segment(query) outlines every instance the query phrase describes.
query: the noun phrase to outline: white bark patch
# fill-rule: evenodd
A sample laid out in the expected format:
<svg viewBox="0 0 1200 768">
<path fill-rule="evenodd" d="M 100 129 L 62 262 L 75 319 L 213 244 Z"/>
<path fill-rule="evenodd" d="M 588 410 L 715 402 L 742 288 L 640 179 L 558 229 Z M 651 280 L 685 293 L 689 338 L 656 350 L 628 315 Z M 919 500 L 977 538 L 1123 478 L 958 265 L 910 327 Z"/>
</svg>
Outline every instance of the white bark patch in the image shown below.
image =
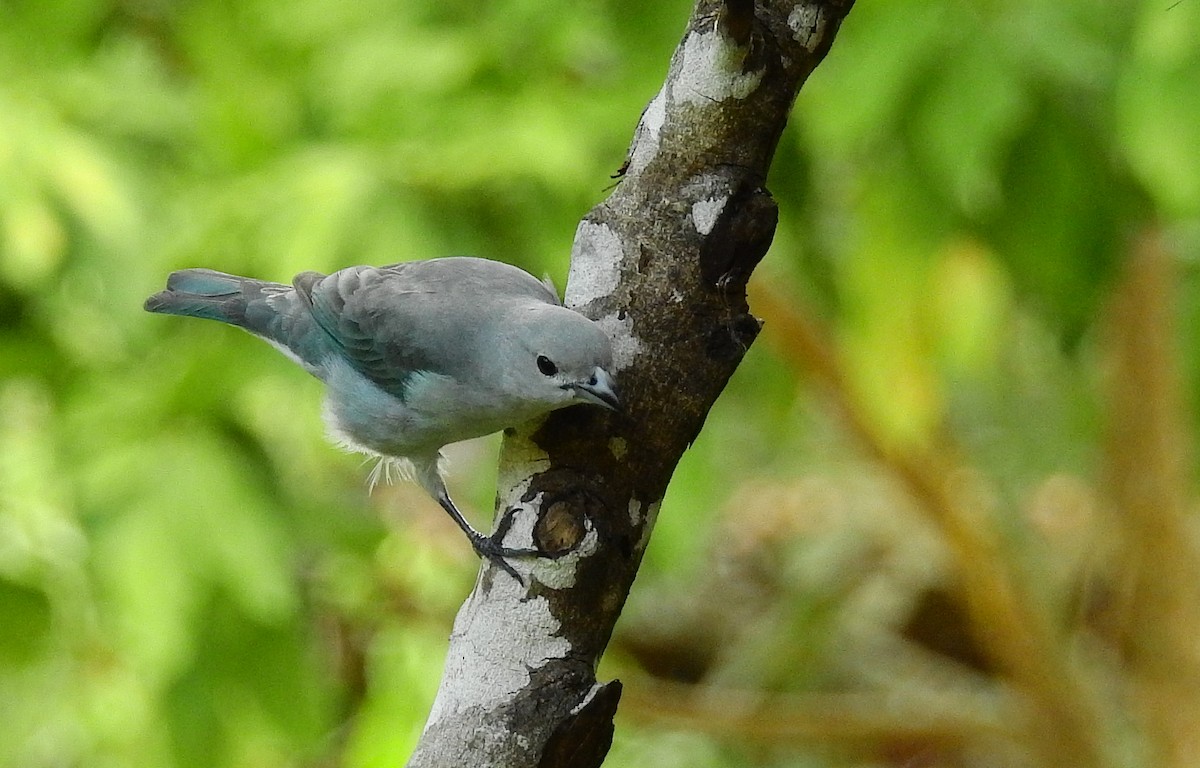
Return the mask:
<svg viewBox="0 0 1200 768">
<path fill-rule="evenodd" d="M 661 508 L 661 500 L 650 503 L 646 508 L 644 521 L 641 536 L 636 546 L 637 551 L 642 552 L 648 546 L 658 514 Z"/>
<path fill-rule="evenodd" d="M 518 427 L 516 433 L 506 438 L 506 448 L 508 460 L 501 463 L 498 471 L 497 488 L 505 495 L 501 500 L 501 507 L 506 510 L 512 509 L 513 521 L 504 539 L 504 545 L 513 548 L 527 548 L 532 546 L 532 532 L 537 517 L 521 500 L 528 490 L 535 475 L 548 469 L 551 463 L 548 455 L 528 437 L 536 431 L 542 419 Z M 509 564 L 522 573 L 521 561 L 516 559 Z M 536 497 L 532 503 L 538 504 Z"/>
<path fill-rule="evenodd" d="M 541 420 L 517 428 L 516 433 L 506 438 L 506 448 L 508 459 L 500 464 L 496 487 L 506 494 L 506 506 L 515 505 L 528 488 L 533 476 L 549 468 L 550 464 L 549 456 L 527 437 L 535 432 Z"/>
<path fill-rule="evenodd" d="M 622 320 L 618 313 L 611 313 L 596 321 L 597 325 L 608 335 L 612 343 L 613 355 L 613 373 L 616 374 L 633 364 L 642 350 L 642 344 L 632 333 L 632 320 L 627 314 Z"/>
<path fill-rule="evenodd" d="M 581 560 L 594 554 L 598 548 L 599 538 L 591 522 L 585 520 L 586 532 L 575 548 L 567 554 L 556 558 L 535 558 L 532 570 L 532 577 L 544 586 L 557 590 L 567 589 L 575 586 L 578 575 L 578 567 Z"/>
<path fill-rule="evenodd" d="M 492 588 L 486 596 L 478 587 L 457 615 L 451 638 L 451 655 L 447 659 L 442 681 L 426 726 L 427 731 L 446 718 L 456 718 L 468 709 L 492 710 L 509 700 L 530 683 L 530 670 L 542 667 L 550 660 L 565 657 L 571 650 L 569 641 L 557 635 L 561 625 L 549 610 L 549 602 L 543 598 L 531 598 L 525 595 L 525 590 L 505 574 L 496 574 Z"/>
<path fill-rule="evenodd" d="M 503 540 L 504 545 L 513 548 L 534 548 L 534 529 L 538 521 L 537 511 L 542 507 L 541 493 L 528 502 L 522 502 L 534 476 L 550 466 L 549 457 L 527 436 L 536 431 L 537 425 L 533 424 L 522 429 L 508 439 L 508 454 L 514 459 L 501 465 L 497 486 L 505 492 L 501 505 L 511 516 L 511 524 Z M 535 580 L 554 589 L 565 589 L 574 586 L 580 559 L 593 554 L 598 547 L 598 536 L 589 521 L 585 521 L 586 532 L 572 552 L 553 559 L 534 557 L 509 558 L 508 564 L 527 581 Z"/>
<path fill-rule="evenodd" d="M 614 291 L 619 282 L 623 251 L 620 238 L 609 226 L 584 219 L 577 229 L 572 253 L 570 274 L 564 300 L 565 305 L 572 308 L 582 307 L 594 300 L 606 297 Z"/>
<path fill-rule="evenodd" d="M 530 671 L 542 667 L 551 660 L 565 658 L 571 650 L 570 642 L 558 635 L 562 626 L 550 611 L 548 599 L 529 595 L 527 587 L 494 568 L 488 589 L 478 583 L 456 618 L 442 680 L 424 730 L 435 729 L 442 721 L 453 722 L 469 710 L 495 710 L 509 701 L 530 684 Z M 523 425 L 507 439 L 506 450 L 510 459 L 502 464 L 498 485 L 504 492 L 504 507 L 509 510 L 513 520 L 504 544 L 515 547 L 531 547 L 541 497 L 521 502 L 535 474 L 550 466 L 548 456 L 528 438 L 536 424 Z M 580 561 L 597 551 L 599 536 L 588 521 L 586 531 L 575 551 L 557 559 L 513 557 L 508 563 L 528 582 L 532 578 L 555 590 L 574 587 Z M 496 725 L 495 740 L 501 741 L 510 735 L 501 723 Z"/>
<path fill-rule="evenodd" d="M 728 201 L 728 196 L 716 198 L 710 198 L 693 203 L 691 212 L 693 223 L 698 233 L 702 235 L 708 235 L 711 231 Z"/>
<path fill-rule="evenodd" d="M 540 509 L 541 499 L 541 494 L 537 494 L 528 505 L 512 506 L 508 507 L 511 522 L 504 538 L 504 545 L 511 548 L 534 548 L 533 531 L 538 519 L 536 510 Z M 524 577 L 531 571 L 536 558 L 510 558 L 507 563 Z M 519 487 L 522 494 L 531 480 L 527 480 Z M 516 498 L 520 498 L 520 494 L 515 494 Z"/>
<path fill-rule="evenodd" d="M 572 715 L 577 715 L 592 701 L 595 696 L 604 686 L 597 682 L 591 688 L 581 701 L 574 707 L 570 710 Z"/>
<path fill-rule="evenodd" d="M 529 488 L 535 475 L 550 468 L 550 458 L 528 436 L 534 433 L 541 420 L 520 427 L 515 434 L 506 438 L 506 449 L 509 460 L 500 463 L 497 480 L 497 488 L 504 494 L 500 505 L 503 510 L 511 510 L 512 523 L 503 539 L 504 545 L 513 548 L 529 548 L 533 546 L 533 528 L 537 521 L 536 513 L 520 501 Z M 527 580 L 533 567 L 532 563 L 523 558 L 513 558 L 508 563 Z M 533 503 L 538 504 L 536 497 Z"/>
<path fill-rule="evenodd" d="M 678 77 L 672 86 L 671 95 L 674 102 L 704 104 L 723 101 L 730 98 L 741 99 L 750 95 L 759 84 L 763 75 L 762 70 L 747 73 L 740 70 L 744 52 L 727 38 L 714 30 L 707 32 L 692 32 L 683 42 L 682 61 Z"/>
<path fill-rule="evenodd" d="M 811 53 L 814 41 L 824 38 L 826 18 L 819 8 L 807 5 L 797 5 L 789 15 L 787 23 L 793 34 L 793 39 L 802 45 Z"/>
<path fill-rule="evenodd" d="M 636 175 L 649 165 L 657 155 L 661 142 L 661 131 L 666 119 L 666 97 L 664 91 L 660 90 L 646 108 L 638 125 L 625 172 L 627 176 Z"/>
<path fill-rule="evenodd" d="M 631 498 L 629 503 L 628 512 L 630 525 L 636 527 L 640 522 L 640 518 L 642 505 L 640 501 L 635 498 Z"/>
</svg>

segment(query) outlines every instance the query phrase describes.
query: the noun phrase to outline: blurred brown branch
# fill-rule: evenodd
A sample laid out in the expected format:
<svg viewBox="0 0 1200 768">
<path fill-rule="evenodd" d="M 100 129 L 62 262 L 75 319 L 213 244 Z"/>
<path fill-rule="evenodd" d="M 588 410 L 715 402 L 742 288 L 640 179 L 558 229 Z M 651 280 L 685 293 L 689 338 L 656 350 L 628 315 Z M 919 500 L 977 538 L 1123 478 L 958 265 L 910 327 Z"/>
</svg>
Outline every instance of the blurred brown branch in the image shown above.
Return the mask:
<svg viewBox="0 0 1200 768">
<path fill-rule="evenodd" d="M 1176 311 L 1176 264 L 1158 231 L 1147 231 L 1135 240 L 1121 280 L 1112 299 L 1107 327 L 1109 363 L 1107 372 L 1109 489 L 1123 546 L 1117 579 L 1118 598 L 1113 640 L 1124 653 L 1145 726 L 1158 752 L 1153 764 L 1169 768 L 1200 765 L 1200 607 L 1200 563 L 1195 528 L 1187 513 L 1192 448 L 1188 435 L 1189 415 L 1183 401 L 1178 361 Z"/>
<path fill-rule="evenodd" d="M 942 533 L 956 563 L 955 577 L 976 640 L 1031 706 L 1036 731 L 1027 735 L 1048 765 L 1103 766 L 1098 708 L 1089 690 L 1068 661 L 1062 633 L 1055 628 L 1041 601 L 1018 576 L 990 518 L 994 504 L 987 481 L 940 438 L 929 436 L 924 445 L 898 446 L 885 438 L 867 416 L 847 378 L 829 333 L 800 307 L 763 283 L 751 282 L 751 304 L 765 318 L 764 337 L 789 363 L 821 384 L 851 433 L 885 470 L 898 479 Z"/>
<path fill-rule="evenodd" d="M 717 735 L 770 743 L 810 743 L 814 740 L 851 742 L 913 740 L 941 746 L 954 746 L 983 737 L 1013 738 L 1018 734 L 1022 713 L 1010 700 L 951 692 L 933 693 L 911 691 L 907 695 L 870 693 L 769 693 L 675 684 L 646 678 L 628 686 L 624 713 L 645 722 L 662 726 L 683 727 Z"/>
<path fill-rule="evenodd" d="M 1107 421 L 1107 502 L 1089 480 L 1066 471 L 1050 474 L 1034 487 L 1019 512 L 1050 546 L 1026 551 L 1000 534 L 994 482 L 969 464 L 948 438 L 935 431 L 906 446 L 889 439 L 855 392 L 830 333 L 782 294 L 752 282 L 749 297 L 765 320 L 764 337 L 791 365 L 820 385 L 843 424 L 880 470 L 929 519 L 951 557 L 951 592 L 931 583 L 910 607 L 908 623 L 893 632 L 933 653 L 865 665 L 866 690 L 779 692 L 772 668 L 808 663 L 803 650 L 772 644 L 795 628 L 778 608 L 798 598 L 784 566 L 797 538 L 836 535 L 820 519 L 846 521 L 827 480 L 756 486 L 754 493 L 739 494 L 735 513 L 689 603 L 659 606 L 648 625 L 618 633 L 616 646 L 650 675 L 629 684 L 625 714 L 641 722 L 690 729 L 765 747 L 799 743 L 853 746 L 891 765 L 935 758 L 938 765 L 973 765 L 972 754 L 1013 754 L 1022 765 L 1118 766 L 1132 751 L 1156 766 L 1179 768 L 1200 764 L 1200 556 L 1189 513 L 1191 452 L 1176 338 L 1175 262 L 1161 239 L 1151 232 L 1135 241 L 1111 296 L 1100 345 L 1107 361 L 1103 407 Z M 859 540 L 835 580 L 823 586 L 822 598 L 847 603 L 884 561 L 870 553 L 887 552 L 887 543 Z M 1064 586 L 1080 600 L 1078 612 L 1061 602 Z M 946 658 L 963 661 L 985 676 L 975 676 Z M 765 652 L 763 670 L 744 659 Z M 848 669 L 856 669 L 857 648 L 849 650 Z M 900 512 L 904 497 L 884 503 Z M 752 690 L 737 686 L 748 672 Z"/>
</svg>

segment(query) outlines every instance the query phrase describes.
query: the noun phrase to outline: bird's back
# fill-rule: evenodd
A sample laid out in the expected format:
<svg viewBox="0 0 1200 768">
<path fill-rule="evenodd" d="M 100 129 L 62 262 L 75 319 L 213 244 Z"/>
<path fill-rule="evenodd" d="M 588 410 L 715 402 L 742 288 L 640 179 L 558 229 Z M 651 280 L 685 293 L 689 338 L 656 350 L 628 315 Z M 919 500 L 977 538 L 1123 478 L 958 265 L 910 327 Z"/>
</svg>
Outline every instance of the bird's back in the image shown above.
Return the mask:
<svg viewBox="0 0 1200 768">
<path fill-rule="evenodd" d="M 451 257 L 377 267 L 355 266 L 326 275 L 314 272 L 301 273 L 288 285 L 232 275 L 208 269 L 186 269 L 170 274 L 166 289 L 150 297 L 144 306 L 148 311 L 212 319 L 245 329 L 270 342 L 322 379 L 322 361 L 332 355 L 344 356 L 349 364 L 385 390 L 400 396 L 411 373 L 424 370 L 451 373 L 457 357 L 446 352 L 472 343 L 471 332 L 515 304 L 558 304 L 558 298 L 552 289 L 523 270 L 504 263 L 469 257 Z"/>
<path fill-rule="evenodd" d="M 515 306 L 558 304 L 555 292 L 525 271 L 504 263 L 467 257 L 451 257 L 378 267 L 352 267 L 308 283 L 299 276 L 296 282 L 315 320 L 351 366 L 385 391 L 402 398 L 412 376 L 422 372 L 462 378 L 465 363 L 479 352 L 481 330 L 496 328 L 502 317 Z"/>
</svg>

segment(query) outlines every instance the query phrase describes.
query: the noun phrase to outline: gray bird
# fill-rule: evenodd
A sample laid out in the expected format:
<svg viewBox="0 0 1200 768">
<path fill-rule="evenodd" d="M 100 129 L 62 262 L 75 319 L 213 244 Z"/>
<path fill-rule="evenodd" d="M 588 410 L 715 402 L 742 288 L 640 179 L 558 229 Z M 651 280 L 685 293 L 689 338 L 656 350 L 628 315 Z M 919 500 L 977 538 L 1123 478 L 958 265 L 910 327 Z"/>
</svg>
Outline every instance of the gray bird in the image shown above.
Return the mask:
<svg viewBox="0 0 1200 768">
<path fill-rule="evenodd" d="M 503 558 L 537 553 L 533 550 L 507 548 L 471 527 L 450 498 L 439 469 L 442 446 L 530 421 L 556 409 L 583 403 L 618 411 L 621 405 L 611 371 L 612 353 L 609 339 L 593 321 L 561 305 L 553 289 L 519 268 L 503 263 L 468 257 L 450 257 L 378 267 L 356 266 L 327 275 L 304 271 L 287 286 L 198 268 L 171 273 L 165 289 L 146 300 L 146 311 L 218 320 L 244 329 L 270 343 L 327 385 L 323 416 L 332 440 L 380 460 L 371 474 L 371 485 L 396 469 L 421 485 L 448 513 L 469 538 L 475 551 L 515 575 Z"/>
</svg>

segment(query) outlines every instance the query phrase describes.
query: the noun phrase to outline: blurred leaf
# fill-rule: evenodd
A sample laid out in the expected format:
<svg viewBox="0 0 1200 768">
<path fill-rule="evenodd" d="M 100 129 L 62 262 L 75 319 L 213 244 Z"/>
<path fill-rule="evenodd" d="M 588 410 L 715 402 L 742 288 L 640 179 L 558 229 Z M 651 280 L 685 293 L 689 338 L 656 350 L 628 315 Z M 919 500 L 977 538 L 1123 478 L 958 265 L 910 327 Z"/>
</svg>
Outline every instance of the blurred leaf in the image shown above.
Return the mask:
<svg viewBox="0 0 1200 768">
<path fill-rule="evenodd" d="M 840 264 L 844 318 L 840 332 L 841 350 L 859 400 L 888 441 L 901 445 L 917 445 L 941 422 L 943 406 L 941 388 L 929 361 L 924 304 L 938 228 L 937 216 L 929 214 L 935 204 L 914 190 L 904 190 L 899 183 L 862 190 L 861 206 L 867 211 L 858 247 Z M 907 164 L 901 160 L 885 165 L 895 178 L 905 177 Z"/>
<path fill-rule="evenodd" d="M 208 766 L 224 763 L 239 765 L 285 765 L 316 750 L 327 729 L 331 697 L 323 681 L 322 670 L 311 650 L 311 639 L 302 627 L 289 622 L 263 623 L 232 609 L 229 603 L 214 600 L 201 614 L 203 630 L 199 634 L 200 644 L 191 668 L 176 681 L 168 695 L 171 731 L 181 766 Z"/>
<path fill-rule="evenodd" d="M 371 684 L 361 708 L 357 725 L 346 749 L 345 764 L 348 768 L 383 768 L 401 763 L 409 757 L 421 733 L 423 720 L 436 692 L 444 654 L 444 641 L 434 632 L 417 631 L 390 622 L 376 636 L 370 653 L 368 674 Z M 397 727 L 404 722 L 407 727 Z"/>
<path fill-rule="evenodd" d="M 922 155 L 923 164 L 932 172 L 936 188 L 969 214 L 976 214 L 993 207 L 1000 201 L 999 166 L 1009 142 L 1030 111 L 1031 101 L 1020 71 L 1010 59 L 1008 51 L 984 35 L 971 40 L 951 53 L 930 79 L 918 101 L 912 129 L 913 144 Z"/>
<path fill-rule="evenodd" d="M 857 8 L 845 24 L 829 57 L 806 87 L 800 100 L 801 114 L 812 144 L 844 154 L 870 140 L 888 133 L 888 129 L 898 123 L 911 97 L 912 90 L 929 71 L 953 38 L 956 27 L 953 9 L 948 3 L 934 2 L 915 4 L 894 1 L 865 4 Z"/>
<path fill-rule="evenodd" d="M 46 594 L 41 590 L 0 577 L 0 615 L 3 619 L 0 623 L 0 664 L 9 666 L 26 664 L 34 660 L 45 650 L 50 638 L 52 615 L 50 602 Z"/>
<path fill-rule="evenodd" d="M 1200 77 L 1200 11 L 1196 3 L 1184 2 L 1172 6 L 1168 14 L 1148 6 L 1142 17 L 1133 55 L 1118 82 L 1117 100 L 1117 134 L 1121 147 L 1137 175 L 1153 198 L 1160 202 L 1167 211 L 1182 216 L 1200 216 L 1200 130 L 1200 89 L 1195 87 Z"/>
<path fill-rule="evenodd" d="M 940 356 L 953 375 L 964 375 L 982 379 L 993 372 L 1006 337 L 1006 325 L 1009 320 L 1011 293 L 1006 276 L 991 254 L 978 243 L 967 241 L 949 244 L 944 250 L 931 278 L 931 319 L 937 339 Z"/>
<path fill-rule="evenodd" d="M 23 201 L 11 201 L 4 217 L 4 249 L 6 257 L 2 263 L 4 280 L 19 289 L 27 291 L 47 281 L 61 262 L 66 243 L 66 235 L 63 226 L 43 200 L 28 199 Z"/>
<path fill-rule="evenodd" d="M 1005 202 L 987 224 L 987 231 L 1019 288 L 1030 295 L 1039 309 L 1047 314 L 1071 341 L 1076 339 L 1096 309 L 1103 288 L 1124 245 L 1125 220 L 1139 209 L 1134 191 L 1110 168 L 1108 156 L 1081 120 L 1063 113 L 1058 108 L 1044 107 L 1030 126 L 1011 147 L 1003 182 Z"/>
</svg>

